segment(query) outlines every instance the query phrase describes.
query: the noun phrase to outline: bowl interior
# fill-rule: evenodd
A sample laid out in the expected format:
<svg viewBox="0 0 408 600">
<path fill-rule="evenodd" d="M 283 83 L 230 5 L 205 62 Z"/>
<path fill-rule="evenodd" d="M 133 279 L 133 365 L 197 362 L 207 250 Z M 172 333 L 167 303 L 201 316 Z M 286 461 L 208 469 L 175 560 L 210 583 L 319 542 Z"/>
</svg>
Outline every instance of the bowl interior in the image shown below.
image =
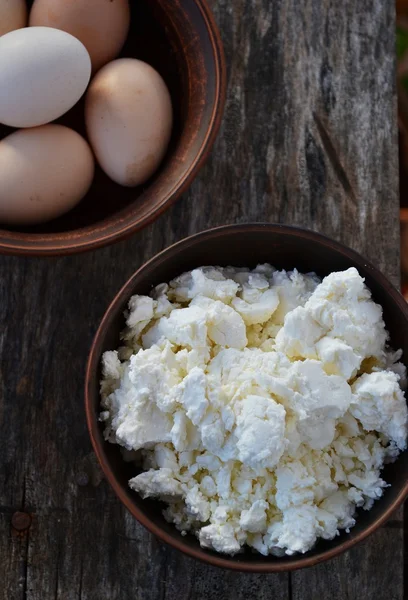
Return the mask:
<svg viewBox="0 0 408 600">
<path fill-rule="evenodd" d="M 123 462 L 118 446 L 103 442 L 102 426 L 97 421 L 100 401 L 98 387 L 100 376 L 100 357 L 105 350 L 114 349 L 119 345 L 119 333 L 124 325 L 123 311 L 132 293 L 147 294 L 155 284 L 165 282 L 185 271 L 202 265 L 241 266 L 253 267 L 259 263 L 268 262 L 280 269 L 297 269 L 303 273 L 313 271 L 323 277 L 331 272 L 355 266 L 365 278 L 374 300 L 383 306 L 385 320 L 393 348 L 403 348 L 403 362 L 408 363 L 408 310 L 403 299 L 388 281 L 360 256 L 337 243 L 315 233 L 284 227 L 255 225 L 226 227 L 203 233 L 183 241 L 160 254 L 137 272 L 121 291 L 110 308 L 98 332 L 90 359 L 87 382 L 87 400 L 88 420 L 95 449 L 108 478 L 121 499 L 139 520 L 166 541 L 199 558 L 221 566 L 245 570 L 282 570 L 307 566 L 328 558 L 347 548 L 370 532 L 407 490 L 408 453 L 403 453 L 394 464 L 387 465 L 383 472 L 385 480 L 392 485 L 370 511 L 359 510 L 356 524 L 349 534 L 343 533 L 331 541 L 319 541 L 313 550 L 304 555 L 282 558 L 264 557 L 249 550 L 232 558 L 201 549 L 195 537 L 189 535 L 182 537 L 173 526 L 167 523 L 162 516 L 160 503 L 142 499 L 128 488 L 127 480 L 136 474 L 135 466 Z"/>
<path fill-rule="evenodd" d="M 36 226 L 0 229 L 0 243 L 6 244 L 22 238 L 29 240 L 51 239 L 54 234 L 57 240 L 72 239 L 80 229 L 86 229 L 78 234 L 78 240 L 94 228 L 107 227 L 107 234 L 113 233 L 124 224 L 143 224 L 171 200 L 175 190 L 189 174 L 206 143 L 218 94 L 217 45 L 213 43 L 211 28 L 200 0 L 186 0 L 182 3 L 156 0 L 131 1 L 131 22 L 128 38 L 119 57 L 134 57 L 148 62 L 162 75 L 170 91 L 174 114 L 174 124 L 171 141 L 165 158 L 158 171 L 144 185 L 134 188 L 126 188 L 118 185 L 109 179 L 97 165 L 94 183 L 86 197 L 70 212 L 48 223 Z M 85 137 L 84 110 L 84 97 L 80 102 L 56 122 L 72 128 Z M 0 140 L 12 132 L 12 128 L 0 125 Z M 30 7 L 33 0 L 27 0 Z M 192 82 L 192 75 L 197 83 Z"/>
</svg>

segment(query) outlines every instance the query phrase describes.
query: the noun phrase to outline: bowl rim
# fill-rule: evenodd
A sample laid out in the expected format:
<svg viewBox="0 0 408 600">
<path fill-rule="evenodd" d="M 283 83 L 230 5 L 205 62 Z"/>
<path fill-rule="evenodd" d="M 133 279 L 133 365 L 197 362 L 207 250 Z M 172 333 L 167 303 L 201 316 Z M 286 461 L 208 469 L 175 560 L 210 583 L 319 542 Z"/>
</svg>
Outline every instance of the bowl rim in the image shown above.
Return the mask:
<svg viewBox="0 0 408 600">
<path fill-rule="evenodd" d="M 132 283 L 144 270 L 155 266 L 170 254 L 186 249 L 197 241 L 221 236 L 227 232 L 238 232 L 267 230 L 272 234 L 282 232 L 296 237 L 300 236 L 313 242 L 319 242 L 341 253 L 346 257 L 370 270 L 378 282 L 392 298 L 408 319 L 408 304 L 397 289 L 382 272 L 360 254 L 343 244 L 315 231 L 299 227 L 270 223 L 252 223 L 225 225 L 208 229 L 185 238 L 167 247 L 140 266 L 121 288 L 109 305 L 103 316 L 93 339 L 86 366 L 85 383 L 85 410 L 88 429 L 94 452 L 107 480 L 119 499 L 134 517 L 153 534 L 163 542 L 189 556 L 209 565 L 235 571 L 259 573 L 287 572 L 313 566 L 339 555 L 364 540 L 386 522 L 408 495 L 408 479 L 404 484 L 400 492 L 394 500 L 375 521 L 358 533 L 331 549 L 324 550 L 318 555 L 308 557 L 307 553 L 289 561 L 283 557 L 276 562 L 255 563 L 224 558 L 221 554 L 206 553 L 205 549 L 196 549 L 175 538 L 158 526 L 135 505 L 119 483 L 105 456 L 104 448 L 107 442 L 100 437 L 97 413 L 94 412 L 90 383 L 95 375 L 100 359 L 97 348 L 103 340 L 107 328 L 116 314 L 117 307 L 134 292 Z"/>
<path fill-rule="evenodd" d="M 136 232 L 150 224 L 174 204 L 189 187 L 208 158 L 220 128 L 225 108 L 227 85 L 227 72 L 225 54 L 220 32 L 211 9 L 207 0 L 192 0 L 199 10 L 205 25 L 213 52 L 214 60 L 214 102 L 207 130 L 200 146 L 189 168 L 165 195 L 161 204 L 154 210 L 136 222 L 118 225 L 115 229 L 92 239 L 87 239 L 87 235 L 98 230 L 103 222 L 65 232 L 37 234 L 16 232 L 15 238 L 7 237 L 7 233 L 15 233 L 0 227 L 0 254 L 19 256 L 64 256 L 78 254 L 103 247 L 126 239 Z M 41 235 L 41 246 L 34 238 Z M 106 222 L 113 218 L 108 216 Z M 6 231 L 6 235 L 1 234 Z"/>
</svg>

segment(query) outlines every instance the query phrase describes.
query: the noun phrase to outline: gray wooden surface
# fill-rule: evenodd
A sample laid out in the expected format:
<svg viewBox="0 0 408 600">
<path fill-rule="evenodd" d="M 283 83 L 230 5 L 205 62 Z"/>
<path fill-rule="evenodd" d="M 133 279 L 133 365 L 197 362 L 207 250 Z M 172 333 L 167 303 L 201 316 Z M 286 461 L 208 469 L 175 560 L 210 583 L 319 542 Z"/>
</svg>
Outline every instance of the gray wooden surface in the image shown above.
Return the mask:
<svg viewBox="0 0 408 600">
<path fill-rule="evenodd" d="M 110 299 L 132 272 L 156 252 L 184 236 L 215 225 L 256 220 L 277 221 L 311 227 L 343 241 L 373 259 L 397 284 L 399 271 L 396 98 L 394 84 L 394 3 L 390 0 L 213 0 L 212 4 L 223 35 L 228 63 L 229 90 L 224 123 L 212 157 L 184 199 L 154 224 L 128 241 L 84 256 L 54 259 L 0 258 L 0 588 L 3 600 L 75 600 L 276 600 L 352 599 L 403 600 L 403 534 L 401 513 L 360 547 L 329 563 L 290 575 L 242 575 L 209 568 L 163 546 L 126 513 L 110 490 L 94 460 L 85 425 L 82 390 L 85 360 L 94 331 Z M 32 514 L 32 527 L 20 533 L 10 525 L 16 510 Z"/>
</svg>

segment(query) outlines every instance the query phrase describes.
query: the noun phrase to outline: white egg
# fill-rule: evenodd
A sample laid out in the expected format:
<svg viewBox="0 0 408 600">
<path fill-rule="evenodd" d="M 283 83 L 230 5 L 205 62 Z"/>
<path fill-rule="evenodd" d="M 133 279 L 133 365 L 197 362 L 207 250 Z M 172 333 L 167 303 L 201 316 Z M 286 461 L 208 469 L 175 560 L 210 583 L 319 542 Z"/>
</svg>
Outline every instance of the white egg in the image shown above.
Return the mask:
<svg viewBox="0 0 408 600">
<path fill-rule="evenodd" d="M 27 25 L 27 7 L 26 0 L 0 0 L 0 36 L 16 29 L 22 28 Z"/>
<path fill-rule="evenodd" d="M 28 225 L 45 222 L 63 214 L 75 206 L 87 193 L 92 183 L 94 172 L 94 159 L 89 145 L 78 133 L 64 126 L 52 124 L 30 129 L 22 129 L 8 136 L 0 142 L 0 223 L 7 225 Z"/>
<path fill-rule="evenodd" d="M 119 59 L 110 63 L 101 69 L 92 81 L 87 94 L 85 116 L 88 136 L 99 164 L 111 179 L 124 186 L 132 187 L 142 184 L 156 171 L 164 156 L 170 139 L 172 127 L 172 106 L 169 92 L 161 76 L 149 65 L 137 59 Z"/>
<path fill-rule="evenodd" d="M 89 82 L 91 73 L 91 62 L 88 52 L 82 43 L 73 36 L 65 32 L 47 27 L 30 27 L 10 32 L 0 38 L 0 122 L 13 127 L 32 127 L 48 123 L 60 117 L 72 107 L 82 96 Z"/>
</svg>

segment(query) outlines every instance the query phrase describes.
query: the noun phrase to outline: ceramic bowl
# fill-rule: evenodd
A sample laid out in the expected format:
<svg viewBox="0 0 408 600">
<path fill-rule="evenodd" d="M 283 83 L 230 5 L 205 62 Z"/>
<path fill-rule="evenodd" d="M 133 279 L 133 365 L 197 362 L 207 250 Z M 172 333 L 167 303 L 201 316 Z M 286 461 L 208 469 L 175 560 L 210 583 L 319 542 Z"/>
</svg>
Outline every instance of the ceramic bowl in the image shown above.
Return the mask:
<svg viewBox="0 0 408 600">
<path fill-rule="evenodd" d="M 145 185 L 135 188 L 125 188 L 114 183 L 98 167 L 93 185 L 85 198 L 69 213 L 46 224 L 22 229 L 0 229 L 0 253 L 38 255 L 53 255 L 70 254 L 96 248 L 122 239 L 154 220 L 177 199 L 193 180 L 209 153 L 220 125 L 225 100 L 226 78 L 225 62 L 222 45 L 218 30 L 206 0 L 185 0 L 178 2 L 171 0 L 139 0 L 131 3 L 132 17 L 128 38 L 120 56 L 140 58 L 158 70 L 166 82 L 171 94 L 174 112 L 174 128 L 168 152 L 160 168 Z M 73 109 L 57 121 L 76 130 L 86 137 L 84 122 L 84 98 Z M 0 125 L 0 140 L 12 132 L 11 128 Z"/>
<path fill-rule="evenodd" d="M 374 300 L 381 305 L 391 344 L 394 349 L 403 348 L 403 362 L 408 363 L 408 306 L 404 299 L 383 274 L 356 252 L 315 232 L 278 225 L 249 224 L 216 228 L 188 238 L 166 249 L 141 267 L 122 288 L 109 307 L 95 336 L 87 365 L 85 397 L 88 427 L 95 452 L 107 479 L 122 502 L 140 522 L 163 541 L 191 556 L 213 565 L 242 571 L 275 572 L 291 570 L 313 565 L 340 554 L 365 538 L 383 524 L 408 494 L 408 452 L 401 454 L 394 464 L 386 465 L 383 472 L 384 480 L 391 484 L 370 511 L 358 510 L 356 524 L 349 533 L 343 532 L 331 541 L 319 540 L 313 549 L 305 554 L 278 558 L 273 556 L 265 557 L 249 550 L 232 558 L 201 548 L 195 536 L 189 534 L 183 537 L 172 524 L 167 523 L 160 512 L 164 505 L 150 499 L 144 500 L 127 486 L 128 479 L 137 475 L 135 466 L 124 462 L 118 446 L 104 441 L 102 424 L 98 420 L 100 409 L 99 383 L 101 376 L 100 366 L 102 353 L 120 346 L 119 334 L 125 324 L 123 312 L 132 294 L 148 294 L 154 285 L 168 281 L 185 271 L 204 265 L 238 266 L 254 267 L 259 263 L 267 262 L 279 269 L 289 270 L 295 268 L 304 273 L 312 271 L 323 277 L 334 271 L 355 267 L 364 278 Z"/>
</svg>

